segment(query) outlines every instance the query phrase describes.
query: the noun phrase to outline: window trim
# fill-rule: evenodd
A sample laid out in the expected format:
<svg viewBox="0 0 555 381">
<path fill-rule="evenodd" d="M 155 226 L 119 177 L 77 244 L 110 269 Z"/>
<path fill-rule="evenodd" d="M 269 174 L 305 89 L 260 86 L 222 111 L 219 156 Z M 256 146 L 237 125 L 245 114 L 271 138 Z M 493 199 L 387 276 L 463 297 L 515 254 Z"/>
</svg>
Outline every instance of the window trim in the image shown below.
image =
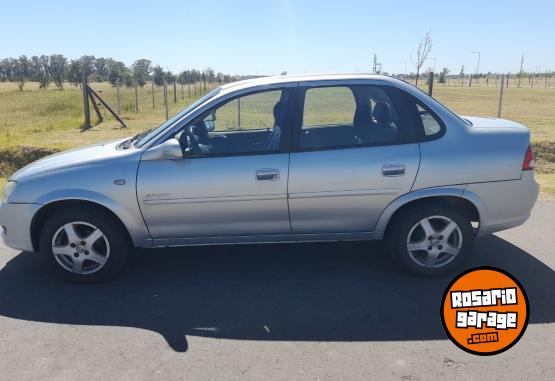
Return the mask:
<svg viewBox="0 0 555 381">
<path fill-rule="evenodd" d="M 201 154 L 194 154 L 184 155 L 183 159 L 196 158 L 215 158 L 245 156 L 255 156 L 290 153 L 290 140 L 293 112 L 295 103 L 296 93 L 295 88 L 289 87 L 274 87 L 243 92 L 242 93 L 220 100 L 188 122 L 176 130 L 171 136 L 172 138 L 181 131 L 188 127 L 200 119 L 204 119 L 215 109 L 222 107 L 226 104 L 231 102 L 237 99 L 252 95 L 275 91 L 282 91 L 282 97 L 285 93 L 285 109 L 286 119 L 285 126 L 280 126 L 282 129 L 282 135 L 279 149 L 274 151 L 258 151 L 246 152 L 226 153 L 205 155 Z M 236 130 L 240 132 L 249 131 L 247 130 Z"/>
<path fill-rule="evenodd" d="M 310 89 L 316 88 L 347 87 L 352 91 L 356 102 L 356 97 L 353 88 L 360 87 L 377 87 L 383 90 L 389 96 L 384 88 L 392 88 L 402 93 L 405 104 L 407 100 L 407 96 L 413 96 L 401 88 L 388 84 L 376 84 L 372 83 L 352 84 L 348 83 L 326 84 L 304 85 L 301 83 L 299 87 L 295 90 L 296 94 L 295 107 L 295 118 L 292 125 L 292 129 L 290 149 L 290 153 L 311 152 L 359 148 L 393 146 L 409 144 L 413 144 L 418 142 L 418 136 L 415 136 L 415 128 L 413 119 L 407 129 L 411 130 L 412 138 L 404 138 L 399 137 L 394 143 L 370 143 L 332 146 L 304 148 L 300 147 L 300 139 L 302 131 L 304 115 L 304 104 L 306 92 Z"/>
</svg>

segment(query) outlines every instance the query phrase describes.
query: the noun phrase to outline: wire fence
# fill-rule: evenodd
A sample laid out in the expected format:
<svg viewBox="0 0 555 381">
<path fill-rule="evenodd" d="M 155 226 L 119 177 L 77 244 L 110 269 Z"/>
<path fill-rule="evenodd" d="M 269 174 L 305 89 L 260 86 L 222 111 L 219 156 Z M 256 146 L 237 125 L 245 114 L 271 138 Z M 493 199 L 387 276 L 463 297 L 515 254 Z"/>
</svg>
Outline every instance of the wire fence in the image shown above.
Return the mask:
<svg viewBox="0 0 555 381">
<path fill-rule="evenodd" d="M 122 86 L 117 82 L 113 86 L 106 83 L 88 83 L 88 86 L 109 106 L 104 108 L 102 102 L 98 102 L 94 100 L 90 103 L 97 114 L 97 119 L 103 120 L 107 115 L 107 111 L 112 111 L 118 115 L 133 113 L 139 113 L 159 109 L 164 110 L 166 121 L 169 117 L 172 104 L 181 103 L 184 101 L 192 101 L 204 95 L 219 85 L 217 82 L 201 82 L 190 83 L 164 83 L 162 86 L 156 85 L 152 82 L 148 82 L 141 86 L 137 85 L 133 86 Z M 85 116 L 85 127 L 91 125 L 90 119 Z M 83 107 L 87 108 L 86 103 Z"/>
<path fill-rule="evenodd" d="M 535 73 L 531 74 L 525 73 L 521 75 L 509 73 L 503 74 L 481 74 L 449 75 L 442 78 L 440 74 L 434 73 L 434 86 L 471 87 L 495 87 L 500 86 L 501 78 L 505 77 L 505 87 L 540 88 L 550 88 L 555 87 L 555 79 L 553 73 Z M 416 84 L 416 77 L 413 75 L 408 76 L 401 75 L 397 76 L 414 85 Z M 419 85 L 426 83 L 429 77 L 429 73 L 420 74 L 418 81 Z"/>
</svg>

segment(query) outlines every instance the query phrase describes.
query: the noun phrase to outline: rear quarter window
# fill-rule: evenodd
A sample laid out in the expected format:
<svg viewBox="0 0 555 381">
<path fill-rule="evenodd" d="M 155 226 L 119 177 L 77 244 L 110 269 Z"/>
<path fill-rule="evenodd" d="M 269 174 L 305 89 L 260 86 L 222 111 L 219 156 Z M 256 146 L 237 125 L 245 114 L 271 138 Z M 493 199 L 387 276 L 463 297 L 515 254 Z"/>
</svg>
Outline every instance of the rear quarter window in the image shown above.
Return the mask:
<svg viewBox="0 0 555 381">
<path fill-rule="evenodd" d="M 439 121 L 428 111 L 424 108 L 418 104 L 416 105 L 420 120 L 422 124 L 423 130 L 425 136 L 433 136 L 441 133 L 441 125 Z"/>
</svg>

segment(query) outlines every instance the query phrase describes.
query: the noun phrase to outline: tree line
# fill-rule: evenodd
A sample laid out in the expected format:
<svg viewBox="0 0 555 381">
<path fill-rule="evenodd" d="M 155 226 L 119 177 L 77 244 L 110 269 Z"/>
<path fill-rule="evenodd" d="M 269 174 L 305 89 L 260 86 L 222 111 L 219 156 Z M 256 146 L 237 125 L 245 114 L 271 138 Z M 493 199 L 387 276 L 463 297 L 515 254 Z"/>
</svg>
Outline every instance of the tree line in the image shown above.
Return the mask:
<svg viewBox="0 0 555 381">
<path fill-rule="evenodd" d="M 82 81 L 82 71 L 84 66 L 89 82 L 109 82 L 113 85 L 119 84 L 130 87 L 137 85 L 142 87 L 150 80 L 160 87 L 164 82 L 186 84 L 200 82 L 216 83 L 221 84 L 252 77 L 254 76 L 245 76 L 224 74 L 220 72 L 216 73 L 210 66 L 204 70 L 190 69 L 175 73 L 164 69 L 159 65 L 153 65 L 152 61 L 147 59 L 138 59 L 128 67 L 123 62 L 110 58 L 96 57 L 92 55 L 69 60 L 61 54 L 53 54 L 49 56 L 45 55 L 28 57 L 23 55 L 18 58 L 4 58 L 0 60 L 0 81 L 6 81 L 17 82 L 19 89 L 23 91 L 26 81 L 33 81 L 38 82 L 41 89 L 46 88 L 53 83 L 58 89 L 63 90 L 64 83 L 69 83 L 78 87 Z"/>
</svg>

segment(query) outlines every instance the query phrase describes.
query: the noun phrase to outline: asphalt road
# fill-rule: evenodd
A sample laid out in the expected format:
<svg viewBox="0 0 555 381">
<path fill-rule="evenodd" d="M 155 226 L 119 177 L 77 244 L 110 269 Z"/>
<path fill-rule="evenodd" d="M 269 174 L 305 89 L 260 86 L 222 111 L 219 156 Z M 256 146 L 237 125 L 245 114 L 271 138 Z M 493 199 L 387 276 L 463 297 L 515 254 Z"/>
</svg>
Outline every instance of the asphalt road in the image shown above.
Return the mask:
<svg viewBox="0 0 555 381">
<path fill-rule="evenodd" d="M 520 342 L 507 352 L 491 357 L 474 356 L 461 351 L 448 340 L 441 327 L 439 307 L 442 294 L 451 277 L 423 279 L 406 275 L 386 256 L 380 243 L 295 244 L 190 248 L 139 252 L 121 277 L 108 283 L 93 285 L 73 285 L 54 280 L 43 272 L 34 254 L 17 252 L 0 245 L 0 379 L 270 379 L 391 379 L 412 380 L 445 377 L 460 379 L 555 379 L 555 203 L 537 203 L 531 219 L 523 226 L 477 241 L 473 256 L 465 266 L 492 265 L 508 270 L 519 279 L 527 291 L 531 306 L 530 326 Z"/>
</svg>

